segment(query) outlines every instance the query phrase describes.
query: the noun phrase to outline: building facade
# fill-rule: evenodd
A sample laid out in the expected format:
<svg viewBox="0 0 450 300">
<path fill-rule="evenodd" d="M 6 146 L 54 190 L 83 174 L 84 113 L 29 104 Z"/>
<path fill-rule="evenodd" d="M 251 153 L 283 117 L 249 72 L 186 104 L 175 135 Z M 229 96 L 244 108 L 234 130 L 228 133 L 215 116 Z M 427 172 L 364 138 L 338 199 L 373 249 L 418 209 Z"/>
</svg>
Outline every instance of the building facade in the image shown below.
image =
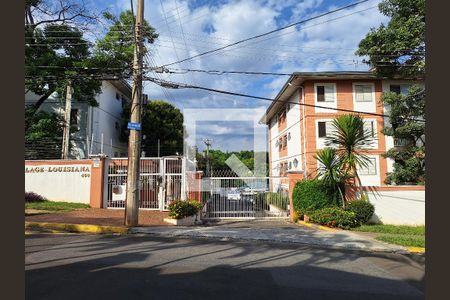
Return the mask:
<svg viewBox="0 0 450 300">
<path fill-rule="evenodd" d="M 293 73 L 276 97 L 276 99 L 267 110 L 261 121 L 268 125 L 269 137 L 269 168 L 271 176 L 284 176 L 288 171 L 302 173 L 304 178 L 314 178 L 317 174 L 318 163 L 314 156 L 318 150 L 325 147 L 325 139 L 333 130 L 331 122 L 336 116 L 350 113 L 345 111 L 339 111 L 334 109 L 357 111 L 364 120 L 365 129 L 372 133 L 373 144 L 363 150 L 370 160 L 368 167 L 359 169 L 359 173 L 363 186 L 384 186 L 387 172 L 393 172 L 393 161 L 382 156 L 389 149 L 400 144 L 395 142 L 392 137 L 385 136 L 381 131 L 389 120 L 381 115 L 387 115 L 388 112 L 381 99 L 383 92 L 391 91 L 401 93 L 407 93 L 410 86 L 414 84 L 424 85 L 422 81 L 410 80 L 386 80 L 378 78 L 371 72 L 300 72 Z"/>
<path fill-rule="evenodd" d="M 78 102 L 76 98 L 72 99 L 71 120 L 71 125 L 77 129 L 76 131 L 71 133 L 70 141 L 71 145 L 70 149 L 69 158 L 74 159 L 87 159 L 89 155 L 104 154 L 110 157 L 123 157 L 127 156 L 127 147 L 126 143 L 122 143 L 119 138 L 122 126 L 122 119 L 121 115 L 125 104 L 131 100 L 131 87 L 126 81 L 120 80 L 103 80 L 101 88 L 101 92 L 96 97 L 99 106 L 94 107 L 82 102 Z M 64 117 L 65 104 L 56 93 L 50 96 L 38 109 L 48 112 L 54 112 Z M 31 92 L 25 93 L 25 101 L 26 105 L 31 105 L 39 99 L 39 96 Z"/>
</svg>

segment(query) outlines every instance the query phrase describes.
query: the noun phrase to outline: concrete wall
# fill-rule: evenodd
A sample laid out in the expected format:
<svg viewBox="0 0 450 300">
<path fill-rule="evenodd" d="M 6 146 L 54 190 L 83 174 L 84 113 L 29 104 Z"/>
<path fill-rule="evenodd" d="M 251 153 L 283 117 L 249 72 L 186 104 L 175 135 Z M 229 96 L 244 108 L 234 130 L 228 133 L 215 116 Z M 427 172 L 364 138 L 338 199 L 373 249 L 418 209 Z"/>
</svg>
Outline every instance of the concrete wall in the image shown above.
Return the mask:
<svg viewBox="0 0 450 300">
<path fill-rule="evenodd" d="M 25 192 L 34 192 L 52 201 L 61 201 L 83 203 L 89 204 L 91 191 L 91 176 L 92 166 L 90 160 L 67 161 L 59 160 L 54 162 L 50 161 L 34 161 L 25 163 Z"/>
<path fill-rule="evenodd" d="M 382 189 L 375 192 L 368 192 L 369 200 L 375 207 L 375 213 L 370 221 L 374 223 L 382 222 L 384 224 L 407 225 L 425 225 L 425 190 L 403 190 L 399 188 L 398 190 L 388 189 Z"/>
<path fill-rule="evenodd" d="M 83 203 L 88 204 L 93 208 L 100 208 L 105 207 L 103 202 L 107 179 L 108 161 L 105 157 L 93 157 L 92 159 L 80 160 L 39 160 L 25 161 L 25 192 L 34 192 L 43 196 L 49 200 L 54 201 L 59 201 Z"/>
</svg>

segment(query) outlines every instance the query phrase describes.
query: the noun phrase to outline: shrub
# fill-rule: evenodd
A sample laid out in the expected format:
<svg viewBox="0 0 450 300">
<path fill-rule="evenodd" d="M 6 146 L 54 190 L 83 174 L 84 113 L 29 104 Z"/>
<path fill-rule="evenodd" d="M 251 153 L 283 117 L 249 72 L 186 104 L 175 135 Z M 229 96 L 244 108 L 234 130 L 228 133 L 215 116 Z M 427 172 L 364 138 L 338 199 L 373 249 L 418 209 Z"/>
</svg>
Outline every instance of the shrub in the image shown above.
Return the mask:
<svg viewBox="0 0 450 300">
<path fill-rule="evenodd" d="M 286 210 L 287 210 L 288 205 L 289 203 L 289 199 L 288 195 L 284 195 L 279 193 L 273 192 L 268 192 L 270 193 L 266 193 L 266 203 L 269 204 L 273 205 L 281 209 Z"/>
<path fill-rule="evenodd" d="M 338 207 L 326 207 L 313 212 L 309 215 L 311 222 L 331 227 L 337 227 L 345 229 L 356 227 L 359 225 L 358 221 L 356 220 L 356 216 L 354 212 L 348 211 Z"/>
<path fill-rule="evenodd" d="M 339 194 L 337 190 L 331 186 L 319 180 L 315 179 L 316 180 L 304 180 L 297 182 L 293 190 L 293 205 L 295 210 L 306 214 L 313 211 L 326 207 L 335 207 L 340 205 L 340 199 Z"/>
<path fill-rule="evenodd" d="M 36 193 L 32 192 L 25 192 L 25 202 L 41 202 L 46 201 L 46 198 Z"/>
<path fill-rule="evenodd" d="M 175 200 L 170 203 L 168 207 L 169 209 L 169 217 L 176 219 L 181 219 L 185 217 L 192 216 L 199 212 L 202 208 L 202 204 L 199 202 L 195 200 L 184 201 L 180 200 Z"/>
<path fill-rule="evenodd" d="M 346 206 L 345 210 L 355 213 L 356 219 L 357 220 L 359 224 L 366 224 L 372 216 L 375 210 L 374 205 L 365 200 L 353 200 L 355 201 L 348 202 Z"/>
</svg>

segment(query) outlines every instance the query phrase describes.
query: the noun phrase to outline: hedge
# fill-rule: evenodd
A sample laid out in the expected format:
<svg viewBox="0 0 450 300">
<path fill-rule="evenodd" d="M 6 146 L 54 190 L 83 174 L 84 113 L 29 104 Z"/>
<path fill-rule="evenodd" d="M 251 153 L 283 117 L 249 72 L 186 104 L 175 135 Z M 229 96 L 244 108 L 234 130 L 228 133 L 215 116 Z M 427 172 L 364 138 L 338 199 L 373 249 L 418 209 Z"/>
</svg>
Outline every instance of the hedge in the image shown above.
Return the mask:
<svg viewBox="0 0 450 300">
<path fill-rule="evenodd" d="M 293 205 L 295 210 L 301 214 L 304 213 L 310 213 L 316 210 L 326 207 L 336 207 L 340 206 L 340 201 L 339 192 L 333 187 L 326 184 L 319 180 L 315 179 L 316 180 L 304 180 L 297 182 L 293 190 Z"/>
<path fill-rule="evenodd" d="M 356 214 L 354 212 L 348 211 L 338 207 L 327 207 L 315 211 L 310 213 L 309 217 L 312 222 L 331 227 L 338 227 L 343 229 L 347 229 L 359 226 L 359 223 L 356 218 Z"/>
<path fill-rule="evenodd" d="M 374 205 L 365 200 L 353 200 L 355 201 L 348 202 L 345 209 L 348 211 L 354 212 L 356 216 L 356 218 L 359 224 L 366 224 L 372 216 L 373 215 L 375 210 Z"/>
<path fill-rule="evenodd" d="M 176 219 L 180 219 L 197 214 L 201 209 L 203 205 L 199 202 L 195 200 L 184 201 L 180 200 L 175 200 L 170 203 L 168 207 L 169 211 L 169 217 Z"/>
</svg>

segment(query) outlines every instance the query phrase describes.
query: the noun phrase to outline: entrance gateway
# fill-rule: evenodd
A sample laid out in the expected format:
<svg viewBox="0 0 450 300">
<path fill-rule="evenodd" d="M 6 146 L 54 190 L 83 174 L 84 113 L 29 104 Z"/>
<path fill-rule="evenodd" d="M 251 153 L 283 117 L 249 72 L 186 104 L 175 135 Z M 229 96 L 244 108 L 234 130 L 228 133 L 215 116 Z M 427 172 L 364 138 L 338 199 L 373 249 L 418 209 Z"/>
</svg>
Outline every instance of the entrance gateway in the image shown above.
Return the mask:
<svg viewBox="0 0 450 300">
<path fill-rule="evenodd" d="M 202 217 L 209 219 L 233 219 L 274 218 L 288 218 L 289 208 L 288 177 L 233 177 L 231 171 L 220 176 L 204 177 L 200 180 L 186 174 L 186 158 L 179 156 L 172 157 L 148 158 L 140 158 L 140 198 L 139 209 L 166 211 L 172 200 L 187 200 L 189 195 L 195 194 L 198 199 L 203 205 Z M 105 202 L 107 208 L 125 208 L 127 173 L 128 158 L 113 158 L 108 160 L 108 182 Z M 198 190 L 189 191 L 193 185 Z M 189 182 L 196 179 L 198 182 Z"/>
<path fill-rule="evenodd" d="M 139 179 L 140 185 L 140 199 L 139 208 L 151 210 L 167 210 L 169 203 L 173 200 L 181 199 L 185 201 L 185 161 L 183 157 L 175 156 L 173 157 L 151 158 L 141 158 L 140 163 L 140 175 Z M 108 179 L 106 205 L 107 208 L 125 208 L 127 171 L 128 158 L 113 158 L 109 160 L 108 171 Z"/>
</svg>

